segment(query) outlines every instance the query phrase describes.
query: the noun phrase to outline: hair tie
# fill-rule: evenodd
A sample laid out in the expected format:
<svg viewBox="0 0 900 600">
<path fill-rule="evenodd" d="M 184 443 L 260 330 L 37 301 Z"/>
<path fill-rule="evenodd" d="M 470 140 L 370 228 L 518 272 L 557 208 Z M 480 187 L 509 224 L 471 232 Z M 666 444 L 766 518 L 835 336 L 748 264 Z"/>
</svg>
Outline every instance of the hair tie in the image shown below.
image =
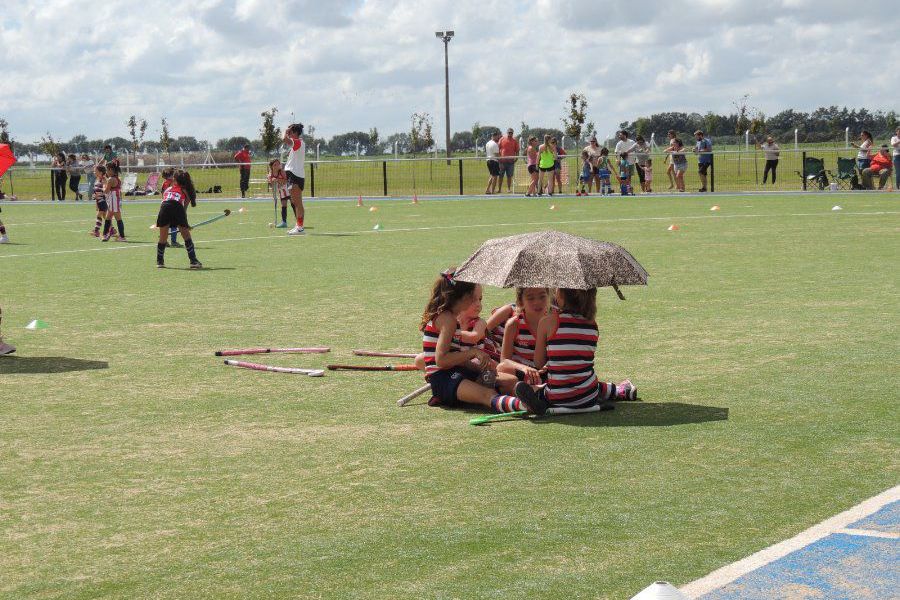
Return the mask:
<svg viewBox="0 0 900 600">
<path fill-rule="evenodd" d="M 455 271 L 451 269 L 447 269 L 441 273 L 441 276 L 451 285 L 455 286 L 456 282 L 454 278 Z"/>
</svg>

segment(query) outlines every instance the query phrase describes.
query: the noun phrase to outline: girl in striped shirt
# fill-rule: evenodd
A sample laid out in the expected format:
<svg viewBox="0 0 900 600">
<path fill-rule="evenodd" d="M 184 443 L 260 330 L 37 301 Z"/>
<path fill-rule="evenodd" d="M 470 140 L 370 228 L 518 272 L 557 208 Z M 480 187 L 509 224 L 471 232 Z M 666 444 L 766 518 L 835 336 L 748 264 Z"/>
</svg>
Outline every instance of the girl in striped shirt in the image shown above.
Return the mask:
<svg viewBox="0 0 900 600">
<path fill-rule="evenodd" d="M 420 329 L 423 333 L 423 354 L 427 381 L 431 384 L 433 396 L 430 405 L 452 405 L 460 402 L 488 407 L 498 412 L 523 410 L 542 415 L 546 410 L 546 402 L 540 399 L 531 386 L 519 381 L 515 386 L 516 397 L 499 393 L 493 388 L 477 383 L 482 372 L 495 369 L 496 365 L 484 351 L 476 347 L 461 348 L 459 317 L 472 308 L 472 303 L 481 303 L 481 286 L 456 280 L 454 270 L 450 269 L 442 273 L 434 283 L 430 299 L 423 313 Z"/>
<path fill-rule="evenodd" d="M 586 408 L 596 404 L 606 404 L 614 400 L 632 400 L 636 398 L 636 389 L 628 379 L 617 385 L 612 383 L 599 381 L 594 371 L 594 362 L 598 333 L 595 317 L 596 313 L 596 289 L 585 290 L 565 289 L 557 289 L 556 298 L 559 311 L 553 311 L 541 320 L 537 330 L 534 357 L 535 368 L 547 370 L 547 382 L 540 395 L 552 406 L 560 406 L 570 408 Z"/>
<path fill-rule="evenodd" d="M 501 356 L 502 361 L 497 371 L 515 374 L 521 373 L 528 384 L 541 385 L 541 375 L 534 365 L 535 335 L 542 318 L 546 316 L 550 306 L 550 290 L 546 288 L 516 288 L 516 311 L 505 325 Z"/>
</svg>

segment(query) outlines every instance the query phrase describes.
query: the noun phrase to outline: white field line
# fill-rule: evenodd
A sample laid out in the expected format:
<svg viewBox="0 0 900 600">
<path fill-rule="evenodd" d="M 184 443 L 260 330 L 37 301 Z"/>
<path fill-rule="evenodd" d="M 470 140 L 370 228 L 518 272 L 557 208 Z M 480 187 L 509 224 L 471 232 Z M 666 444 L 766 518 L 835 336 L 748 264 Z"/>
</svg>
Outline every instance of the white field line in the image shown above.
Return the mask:
<svg viewBox="0 0 900 600">
<path fill-rule="evenodd" d="M 703 215 L 672 217 L 628 217 L 608 219 L 518 222 L 494 223 L 399 228 L 376 230 L 335 231 L 319 233 L 308 233 L 309 237 L 372 234 L 407 233 L 448 230 L 544 225 L 587 224 L 606 223 L 653 221 L 675 222 L 689 220 L 722 219 L 801 217 L 844 216 L 869 216 L 898 215 L 900 211 L 850 212 L 837 213 L 828 211 L 819 213 L 758 214 L 738 215 Z M 132 242 L 125 246 L 107 246 L 96 248 L 65 250 L 36 253 L 0 255 L 0 259 L 37 256 L 43 256 L 126 249 L 132 247 L 153 246 L 156 242 Z M 263 239 L 283 239 L 290 236 L 271 234 L 263 236 L 215 239 L 196 239 L 201 243 L 236 242 Z"/>
<path fill-rule="evenodd" d="M 55 225 L 59 224 L 80 223 L 93 223 L 95 219 L 95 216 L 81 219 L 69 220 L 58 220 L 39 222 L 28 222 L 22 223 L 6 221 L 7 225 L 12 227 L 27 226 Z M 190 211 L 190 215 L 211 215 L 222 214 L 222 211 Z M 151 220 L 155 217 L 149 214 L 145 217 Z M 131 217 L 131 220 L 137 220 L 144 217 Z"/>
<path fill-rule="evenodd" d="M 847 526 L 872 514 L 889 504 L 900 500 L 900 484 L 812 527 L 789 539 L 764 549 L 736 562 L 716 570 L 704 577 L 687 584 L 681 588 L 682 593 L 693 599 L 723 587 L 744 575 L 775 561 L 795 551 L 805 547 L 829 535 L 843 530 L 847 532 L 856 530 L 844 530 Z"/>
</svg>

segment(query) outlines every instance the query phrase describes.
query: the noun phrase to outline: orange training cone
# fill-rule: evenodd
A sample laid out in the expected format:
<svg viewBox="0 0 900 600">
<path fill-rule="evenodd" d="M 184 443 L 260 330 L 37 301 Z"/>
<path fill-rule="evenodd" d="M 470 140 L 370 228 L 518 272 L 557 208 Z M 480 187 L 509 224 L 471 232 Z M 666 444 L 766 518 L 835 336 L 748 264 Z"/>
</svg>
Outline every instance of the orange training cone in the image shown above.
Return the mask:
<svg viewBox="0 0 900 600">
<path fill-rule="evenodd" d="M 355 206 L 360 207 L 362 207 L 363 206 L 363 202 L 360 194 L 358 197 L 357 205 Z"/>
<path fill-rule="evenodd" d="M 674 224 L 673 224 L 668 227 L 668 231 L 677 231 L 679 230 L 679 226 Z"/>
</svg>

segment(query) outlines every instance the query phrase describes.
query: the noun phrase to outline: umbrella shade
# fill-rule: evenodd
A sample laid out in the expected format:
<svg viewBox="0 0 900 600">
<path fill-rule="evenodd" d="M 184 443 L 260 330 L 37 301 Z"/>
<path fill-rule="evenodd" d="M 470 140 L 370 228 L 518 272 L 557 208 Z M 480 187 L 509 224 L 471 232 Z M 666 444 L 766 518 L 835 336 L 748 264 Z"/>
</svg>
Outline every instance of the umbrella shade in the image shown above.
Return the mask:
<svg viewBox="0 0 900 600">
<path fill-rule="evenodd" d="M 7 144 L 0 144 L 0 177 L 17 161 L 9 145 Z"/>
<path fill-rule="evenodd" d="M 613 243 L 594 240 L 555 231 L 544 231 L 488 240 L 456 270 L 455 276 L 458 280 L 501 287 L 550 287 L 576 289 L 590 289 L 598 287 L 626 285 L 646 285 L 648 274 L 627 250 Z"/>
</svg>

